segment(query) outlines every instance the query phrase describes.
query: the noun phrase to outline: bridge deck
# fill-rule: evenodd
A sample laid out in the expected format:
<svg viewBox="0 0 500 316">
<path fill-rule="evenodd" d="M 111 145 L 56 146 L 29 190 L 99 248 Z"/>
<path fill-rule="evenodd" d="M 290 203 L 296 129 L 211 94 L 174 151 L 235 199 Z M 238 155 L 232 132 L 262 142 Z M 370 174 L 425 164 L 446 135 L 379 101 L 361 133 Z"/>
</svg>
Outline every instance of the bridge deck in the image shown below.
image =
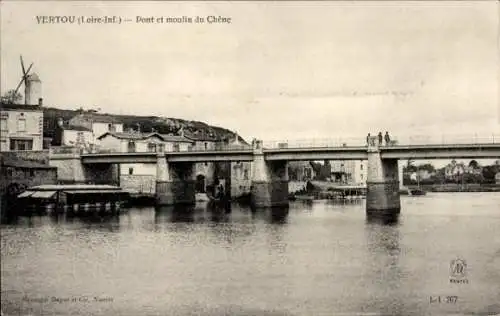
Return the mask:
<svg viewBox="0 0 500 316">
<path fill-rule="evenodd" d="M 425 159 L 480 158 L 500 158 L 500 144 L 456 144 L 408 145 L 396 145 L 379 147 L 382 159 Z M 264 149 L 263 153 L 266 160 L 286 160 L 290 161 L 305 160 L 367 160 L 367 146 L 343 146 L 341 147 L 322 147 L 296 148 Z M 245 150 L 203 151 L 169 152 L 164 154 L 168 162 L 206 162 L 229 161 L 253 161 L 253 152 L 250 148 Z M 107 163 L 156 163 L 159 154 L 155 152 L 136 152 L 134 153 L 94 153 L 81 155 L 82 162 L 86 164 Z M 57 154 L 52 157 L 57 160 Z"/>
</svg>

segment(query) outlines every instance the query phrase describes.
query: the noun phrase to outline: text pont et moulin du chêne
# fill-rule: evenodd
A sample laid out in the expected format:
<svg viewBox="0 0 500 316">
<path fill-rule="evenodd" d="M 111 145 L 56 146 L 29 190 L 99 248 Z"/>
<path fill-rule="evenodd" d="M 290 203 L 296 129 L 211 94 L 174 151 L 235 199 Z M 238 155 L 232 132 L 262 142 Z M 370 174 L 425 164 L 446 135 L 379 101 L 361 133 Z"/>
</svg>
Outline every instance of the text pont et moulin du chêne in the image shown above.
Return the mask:
<svg viewBox="0 0 500 316">
<path fill-rule="evenodd" d="M 201 16 L 135 16 L 135 18 L 118 16 L 65 16 L 35 16 L 37 24 L 120 24 L 125 23 L 148 24 L 229 24 L 233 22 L 231 17 L 211 15 Z"/>
</svg>

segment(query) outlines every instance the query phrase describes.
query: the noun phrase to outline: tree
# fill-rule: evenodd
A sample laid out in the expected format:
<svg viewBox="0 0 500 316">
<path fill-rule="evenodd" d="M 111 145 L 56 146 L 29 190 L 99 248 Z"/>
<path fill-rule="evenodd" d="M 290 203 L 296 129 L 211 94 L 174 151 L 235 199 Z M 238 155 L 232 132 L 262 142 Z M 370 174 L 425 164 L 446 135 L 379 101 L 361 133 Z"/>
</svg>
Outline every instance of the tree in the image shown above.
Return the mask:
<svg viewBox="0 0 500 316">
<path fill-rule="evenodd" d="M 15 91 L 16 90 L 8 90 L 1 98 L 1 102 L 4 103 L 18 103 L 22 101 L 23 97 L 20 93 Z"/>
<path fill-rule="evenodd" d="M 471 160 L 468 166 L 473 168 L 474 169 L 478 169 L 480 167 L 478 162 L 475 160 Z"/>
<path fill-rule="evenodd" d="M 419 170 L 425 170 L 429 172 L 430 173 L 431 173 L 435 172 L 435 168 L 432 164 L 426 163 L 428 164 L 423 164 L 419 166 L 418 167 Z"/>
</svg>

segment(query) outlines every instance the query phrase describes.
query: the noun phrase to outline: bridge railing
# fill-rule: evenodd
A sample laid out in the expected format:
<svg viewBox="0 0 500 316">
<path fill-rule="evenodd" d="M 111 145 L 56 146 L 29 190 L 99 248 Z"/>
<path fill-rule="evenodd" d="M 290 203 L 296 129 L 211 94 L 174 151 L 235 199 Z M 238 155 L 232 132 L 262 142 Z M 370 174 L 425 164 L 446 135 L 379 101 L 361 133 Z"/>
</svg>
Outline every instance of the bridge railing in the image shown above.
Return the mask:
<svg viewBox="0 0 500 316">
<path fill-rule="evenodd" d="M 391 136 L 390 146 L 421 145 L 435 145 L 468 144 L 500 144 L 500 134 L 491 133 L 493 134 L 462 134 L 464 135 L 450 134 L 420 135 L 405 136 L 395 135 Z M 267 149 L 294 148 L 315 148 L 338 147 L 353 147 L 366 146 L 366 136 L 364 137 L 344 137 L 324 139 L 311 139 L 285 140 L 263 141 L 263 147 Z M 382 146 L 386 146 L 385 139 Z"/>
<path fill-rule="evenodd" d="M 400 136 L 396 138 L 398 142 L 398 145 L 450 145 L 456 144 L 458 145 L 469 144 L 500 144 L 500 134 L 491 133 L 493 134 L 447 134 L 425 135 Z"/>
<path fill-rule="evenodd" d="M 307 139 L 289 140 L 285 140 L 263 141 L 263 147 L 267 149 L 294 148 L 315 148 L 338 147 L 351 147 L 366 146 L 366 137 L 340 137 L 336 138 L 325 138 Z"/>
</svg>

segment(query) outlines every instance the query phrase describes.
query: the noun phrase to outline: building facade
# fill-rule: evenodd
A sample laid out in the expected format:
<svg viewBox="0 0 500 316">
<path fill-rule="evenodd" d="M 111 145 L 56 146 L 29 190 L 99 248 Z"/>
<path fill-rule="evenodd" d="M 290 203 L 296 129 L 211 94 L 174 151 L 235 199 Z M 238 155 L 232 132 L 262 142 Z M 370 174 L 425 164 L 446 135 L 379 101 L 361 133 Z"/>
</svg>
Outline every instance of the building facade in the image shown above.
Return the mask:
<svg viewBox="0 0 500 316">
<path fill-rule="evenodd" d="M 363 160 L 341 160 L 337 161 L 330 161 L 332 176 L 332 180 L 341 184 L 354 185 L 366 185 L 367 173 L 367 162 Z"/>
<path fill-rule="evenodd" d="M 93 144 L 98 144 L 98 138 L 104 134 L 108 132 L 113 132 L 120 133 L 124 131 L 123 125 L 120 121 L 113 117 L 109 115 L 100 114 L 92 113 L 82 113 L 70 119 L 68 123 L 69 126 L 77 126 L 84 127 L 92 131 Z"/>
<path fill-rule="evenodd" d="M 188 151 L 192 149 L 193 145 L 192 141 L 182 136 L 170 135 L 163 135 L 156 133 L 122 132 L 106 132 L 97 139 L 99 146 L 98 151 L 103 152 L 163 152 Z M 155 163 L 151 164 L 145 163 L 128 163 L 119 165 L 119 181 L 122 188 L 132 193 L 151 194 L 155 193 L 156 176 L 157 172 Z"/>
<path fill-rule="evenodd" d="M 2 103 L 0 106 L 0 151 L 4 152 L 9 151 L 25 151 L 30 150 L 39 151 L 43 149 L 43 111 L 40 106 L 32 105 L 23 105 Z"/>
<path fill-rule="evenodd" d="M 92 130 L 86 127 L 80 126 L 72 126 L 66 123 L 62 119 L 58 119 L 58 123 L 54 133 L 54 138 L 52 144 L 56 146 L 70 146 L 75 147 L 84 148 L 91 152 L 94 146 L 94 142 Z"/>
</svg>

